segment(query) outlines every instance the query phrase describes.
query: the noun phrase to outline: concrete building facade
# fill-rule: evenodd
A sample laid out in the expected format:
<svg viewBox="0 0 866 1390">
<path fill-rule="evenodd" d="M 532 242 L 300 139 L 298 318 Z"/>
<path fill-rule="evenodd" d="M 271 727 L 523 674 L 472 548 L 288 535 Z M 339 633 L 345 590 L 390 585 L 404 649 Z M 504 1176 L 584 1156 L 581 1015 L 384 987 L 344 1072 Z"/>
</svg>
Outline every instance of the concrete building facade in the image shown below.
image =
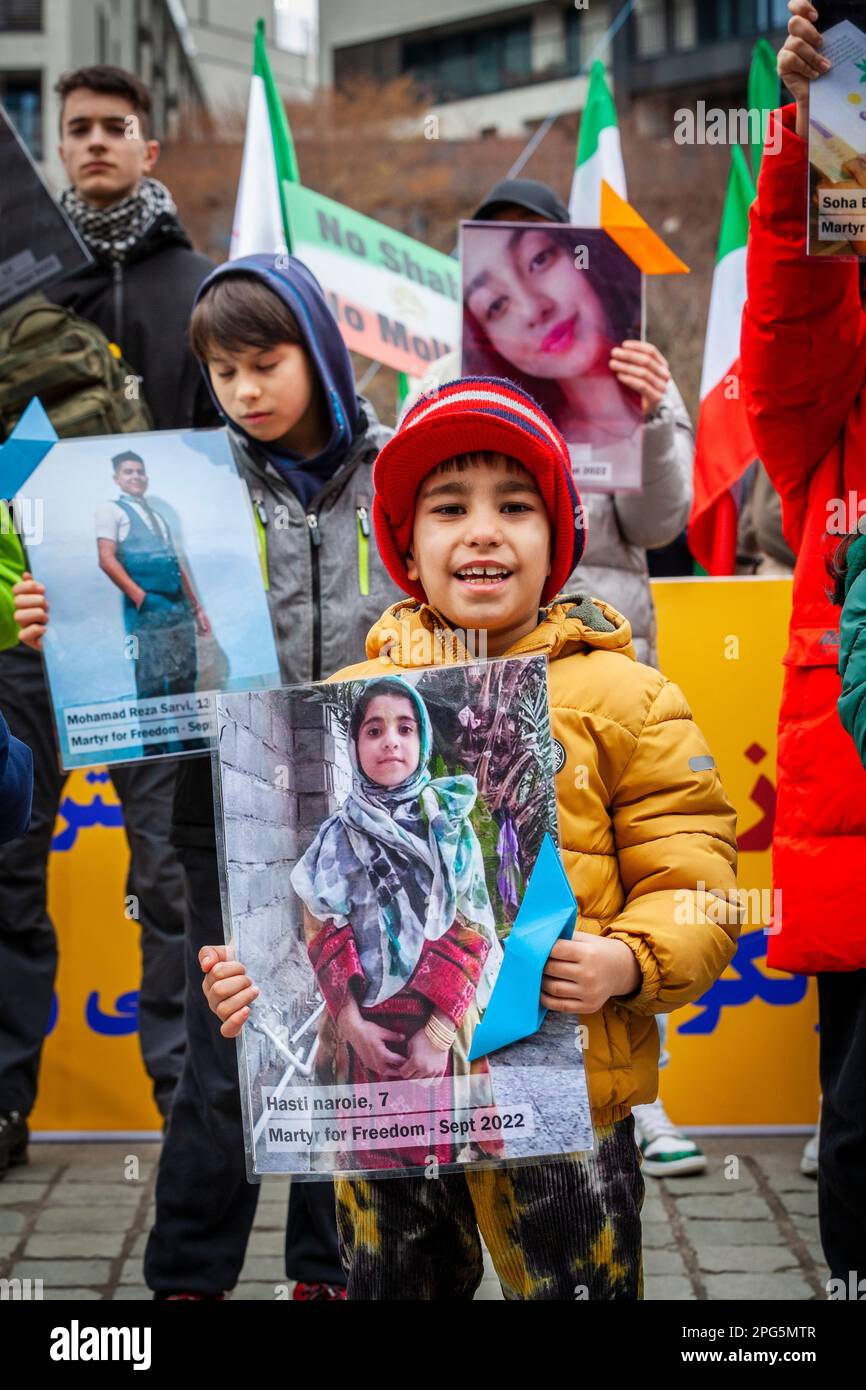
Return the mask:
<svg viewBox="0 0 866 1390">
<path fill-rule="evenodd" d="M 444 138 L 467 138 L 486 133 L 521 135 L 552 112 L 580 112 L 586 96 L 586 73 L 595 56 L 602 56 L 610 71 L 620 110 L 635 104 L 651 118 L 675 95 L 680 105 L 711 90 L 742 89 L 755 39 L 763 34 L 780 41 L 789 15 L 785 0 L 590 0 L 532 0 L 518 5 L 511 0 L 438 0 L 434 11 L 425 0 L 384 3 L 380 0 L 320 0 L 320 71 L 322 84 L 343 86 L 360 77 L 383 82 L 409 73 L 430 96 Z"/>
<path fill-rule="evenodd" d="M 161 138 L 172 137 L 185 111 L 204 106 L 205 97 L 195 63 L 194 46 L 181 0 L 0 0 L 0 99 L 49 180 L 56 187 L 62 185 L 65 176 L 56 150 L 60 104 L 52 88 L 63 72 L 93 63 L 108 63 L 132 70 L 146 82 L 152 91 L 155 130 Z"/>
</svg>

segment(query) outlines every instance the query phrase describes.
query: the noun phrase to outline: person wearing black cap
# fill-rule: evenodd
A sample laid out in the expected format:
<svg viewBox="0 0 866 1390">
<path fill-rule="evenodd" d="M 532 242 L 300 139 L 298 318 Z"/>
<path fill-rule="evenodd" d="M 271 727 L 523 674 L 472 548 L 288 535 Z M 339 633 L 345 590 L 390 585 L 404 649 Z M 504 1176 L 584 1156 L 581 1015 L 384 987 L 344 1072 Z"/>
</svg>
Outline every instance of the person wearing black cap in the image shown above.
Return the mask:
<svg viewBox="0 0 866 1390">
<path fill-rule="evenodd" d="M 626 494 L 583 492 L 588 528 L 586 552 L 564 587 L 566 591 L 576 588 L 605 600 L 629 619 L 638 660 L 657 665 L 655 609 L 650 585 L 647 551 L 667 546 L 681 534 L 691 510 L 694 439 L 693 425 L 664 355 L 651 343 L 629 340 L 613 350 L 609 366 L 621 384 L 639 392 L 644 420 L 642 456 L 643 480 L 641 492 Z M 644 1158 L 644 1170 L 653 1176 L 698 1174 L 706 1170 L 706 1159 L 698 1145 L 679 1130 L 658 1101 L 635 1107 L 636 1133 Z M 532 179 L 506 179 L 497 183 L 472 215 L 473 221 L 570 223 L 569 211 L 549 187 Z M 437 361 L 404 404 L 407 411 L 419 395 L 460 375 L 460 353 L 452 352 Z M 667 1019 L 659 1019 L 661 1068 L 669 1062 L 666 1046 Z"/>
<path fill-rule="evenodd" d="M 663 355 L 652 344 L 629 340 L 613 350 L 609 366 L 621 384 L 640 393 L 645 426 L 643 448 L 643 489 L 637 494 L 586 493 L 590 535 L 586 555 L 566 587 L 578 586 L 603 596 L 630 620 L 638 660 L 657 663 L 655 612 L 650 588 L 646 551 L 667 545 L 681 533 L 691 509 L 694 432 L 688 413 Z M 568 210 L 550 188 L 531 179 L 508 179 L 498 182 L 473 214 L 472 221 L 537 222 L 570 223 Z M 440 357 L 406 402 L 407 407 L 422 392 L 460 375 L 459 352 Z"/>
</svg>

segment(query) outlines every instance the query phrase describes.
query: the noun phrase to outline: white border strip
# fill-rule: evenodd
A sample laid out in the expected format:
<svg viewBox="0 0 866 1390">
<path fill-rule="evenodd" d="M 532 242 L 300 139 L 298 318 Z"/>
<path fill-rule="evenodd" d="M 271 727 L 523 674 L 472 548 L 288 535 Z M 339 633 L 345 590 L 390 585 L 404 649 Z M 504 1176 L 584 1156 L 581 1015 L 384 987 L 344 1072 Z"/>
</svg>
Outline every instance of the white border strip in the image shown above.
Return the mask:
<svg viewBox="0 0 866 1390">
<path fill-rule="evenodd" d="M 38 1143 L 78 1142 L 103 1143 L 136 1141 L 141 1142 L 162 1142 L 164 1135 L 159 1131 L 35 1131 L 30 1134 L 30 1141 Z M 686 1133 L 713 1136 L 737 1136 L 744 1135 L 767 1136 L 804 1136 L 814 1133 L 815 1125 L 805 1124 L 781 1125 L 690 1125 L 686 1123 L 680 1126 Z"/>
<path fill-rule="evenodd" d="M 164 1136 L 161 1131 L 89 1131 L 71 1130 L 69 1131 L 32 1131 L 29 1136 L 30 1142 L 43 1143 L 80 1142 L 127 1142 L 131 1141 L 144 1142 L 162 1142 Z"/>
</svg>

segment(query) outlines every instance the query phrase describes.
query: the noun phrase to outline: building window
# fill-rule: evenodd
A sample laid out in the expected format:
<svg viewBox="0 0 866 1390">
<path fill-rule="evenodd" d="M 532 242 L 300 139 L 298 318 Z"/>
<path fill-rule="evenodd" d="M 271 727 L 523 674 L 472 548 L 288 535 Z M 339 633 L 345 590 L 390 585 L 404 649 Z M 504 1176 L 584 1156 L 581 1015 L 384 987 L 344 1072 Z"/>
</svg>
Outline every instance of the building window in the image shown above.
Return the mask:
<svg viewBox="0 0 866 1390">
<path fill-rule="evenodd" d="M 636 54 L 638 58 L 654 57 L 665 52 L 667 48 L 666 0 L 639 0 L 635 12 L 635 32 Z"/>
<path fill-rule="evenodd" d="M 273 11 L 275 44 L 278 48 L 284 51 L 300 55 L 309 54 L 315 45 L 316 11 L 314 0 L 293 0 L 289 3 L 284 0 L 274 0 Z"/>
<path fill-rule="evenodd" d="M 582 13 L 573 9 L 565 12 L 565 46 L 566 70 L 568 74 L 576 74 L 581 71 L 582 53 Z"/>
<path fill-rule="evenodd" d="M 100 65 L 108 62 L 108 20 L 104 10 L 100 8 L 96 13 L 97 36 L 96 47 L 97 61 Z"/>
<path fill-rule="evenodd" d="M 714 0 L 713 4 L 702 0 L 698 10 L 698 33 L 700 42 L 708 42 L 748 37 L 767 31 L 786 28 L 789 14 L 785 0 Z"/>
<path fill-rule="evenodd" d="M 42 107 L 42 76 L 40 72 L 11 71 L 0 73 L 0 99 L 10 118 L 34 159 L 41 160 L 43 156 Z"/>
<path fill-rule="evenodd" d="M 42 30 L 42 0 L 0 0 L 0 32 L 38 32 Z"/>
<path fill-rule="evenodd" d="M 435 99 L 441 101 L 495 92 L 527 82 L 532 76 L 531 23 L 527 20 L 483 29 L 449 35 L 434 39 L 408 42 L 404 45 L 402 67 L 422 85 L 430 89 Z"/>
<path fill-rule="evenodd" d="M 686 2 L 677 4 L 674 11 L 674 47 L 678 50 L 686 50 L 697 46 L 697 20 L 695 0 L 685 0 Z"/>
<path fill-rule="evenodd" d="M 759 30 L 767 30 L 786 29 L 789 17 L 790 17 L 786 0 L 758 0 L 757 26 Z"/>
</svg>

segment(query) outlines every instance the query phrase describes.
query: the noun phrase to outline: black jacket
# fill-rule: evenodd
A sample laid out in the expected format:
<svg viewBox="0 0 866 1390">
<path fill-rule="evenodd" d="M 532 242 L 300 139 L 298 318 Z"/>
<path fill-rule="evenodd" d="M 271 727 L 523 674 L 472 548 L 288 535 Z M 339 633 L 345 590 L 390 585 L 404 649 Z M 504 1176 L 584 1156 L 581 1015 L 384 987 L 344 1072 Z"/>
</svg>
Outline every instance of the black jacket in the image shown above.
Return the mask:
<svg viewBox="0 0 866 1390">
<path fill-rule="evenodd" d="M 33 761 L 31 749 L 11 735 L 5 719 L 0 712 L 0 845 L 24 834 L 29 826 L 33 784 Z"/>
<path fill-rule="evenodd" d="M 213 268 L 211 260 L 195 252 L 178 219 L 164 212 L 156 218 L 121 266 L 101 258 L 55 282 L 46 292 L 53 301 L 72 310 L 97 325 L 120 350 L 125 360 L 142 379 L 141 390 L 158 430 L 214 426 L 221 423 L 189 346 L 186 332 L 197 287 Z"/>
</svg>

